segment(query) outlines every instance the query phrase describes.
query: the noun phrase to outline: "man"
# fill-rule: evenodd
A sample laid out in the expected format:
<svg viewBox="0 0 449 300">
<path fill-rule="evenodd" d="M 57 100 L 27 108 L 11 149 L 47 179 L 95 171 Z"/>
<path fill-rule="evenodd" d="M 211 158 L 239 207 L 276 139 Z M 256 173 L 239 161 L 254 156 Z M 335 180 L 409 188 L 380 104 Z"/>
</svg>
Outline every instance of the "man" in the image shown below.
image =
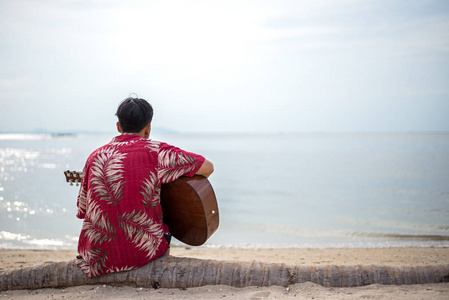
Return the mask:
<svg viewBox="0 0 449 300">
<path fill-rule="evenodd" d="M 83 171 L 84 175 L 77 202 L 78 209 L 77 217 L 84 220 L 79 240 L 77 265 L 90 277 L 112 272 L 136 269 L 161 256 L 169 249 L 169 241 L 165 238 L 169 233 L 169 228 L 164 224 L 160 202 L 161 185 L 175 180 L 181 176 L 191 176 L 198 174 L 207 177 L 213 172 L 213 164 L 202 156 L 188 152 L 162 142 L 149 140 L 153 110 L 151 106 L 146 100 L 137 98 L 127 98 L 119 106 L 116 114 L 118 118 L 117 129 L 120 134 L 107 144 L 93 152 L 88 158 Z"/>
</svg>

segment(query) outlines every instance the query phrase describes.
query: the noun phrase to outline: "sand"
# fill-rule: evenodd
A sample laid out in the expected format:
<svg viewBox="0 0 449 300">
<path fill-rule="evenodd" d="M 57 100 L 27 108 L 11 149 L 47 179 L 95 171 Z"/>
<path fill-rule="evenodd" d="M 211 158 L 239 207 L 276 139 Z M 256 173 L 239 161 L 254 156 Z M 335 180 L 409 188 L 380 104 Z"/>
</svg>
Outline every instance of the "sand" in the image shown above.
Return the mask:
<svg viewBox="0 0 449 300">
<path fill-rule="evenodd" d="M 362 287 L 344 288 L 328 288 L 308 282 L 294 285 L 287 288 L 275 286 L 269 287 L 256 287 L 236 288 L 225 286 L 207 286 L 198 288 L 178 289 L 154 289 L 130 287 L 118 287 L 107 285 L 98 285 L 50 289 L 8 291 L 0 292 L 0 296 L 4 299 L 394 299 L 449 299 L 449 283 L 414 285 L 371 285 Z M 423 265 L 449 264 L 449 248 L 411 247 L 387 248 L 340 248 L 318 249 L 243 249 L 227 248 L 213 249 L 202 247 L 185 248 L 181 247 L 172 247 L 171 255 L 181 257 L 190 257 L 208 259 L 251 261 L 253 260 L 278 263 L 316 265 L 325 265 L 329 264 L 344 265 L 362 264 L 371 265 L 406 265 L 410 266 Z M 71 260 L 76 256 L 76 251 L 60 250 L 14 250 L 0 249 L 0 271 L 10 269 L 33 266 L 53 262 Z"/>
</svg>

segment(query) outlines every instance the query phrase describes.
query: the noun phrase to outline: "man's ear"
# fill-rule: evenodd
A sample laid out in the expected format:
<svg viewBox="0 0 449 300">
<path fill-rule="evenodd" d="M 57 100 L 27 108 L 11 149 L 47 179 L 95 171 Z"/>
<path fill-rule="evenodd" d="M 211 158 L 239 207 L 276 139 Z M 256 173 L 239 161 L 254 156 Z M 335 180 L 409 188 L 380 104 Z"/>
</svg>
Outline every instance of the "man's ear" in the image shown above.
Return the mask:
<svg viewBox="0 0 449 300">
<path fill-rule="evenodd" d="M 146 138 L 148 138 L 150 134 L 151 130 L 151 124 L 147 125 L 144 129 L 144 133 Z"/>
<path fill-rule="evenodd" d="M 122 133 L 121 126 L 120 128 L 120 123 L 118 122 L 116 123 L 117 129 L 117 131 L 120 133 Z"/>
</svg>

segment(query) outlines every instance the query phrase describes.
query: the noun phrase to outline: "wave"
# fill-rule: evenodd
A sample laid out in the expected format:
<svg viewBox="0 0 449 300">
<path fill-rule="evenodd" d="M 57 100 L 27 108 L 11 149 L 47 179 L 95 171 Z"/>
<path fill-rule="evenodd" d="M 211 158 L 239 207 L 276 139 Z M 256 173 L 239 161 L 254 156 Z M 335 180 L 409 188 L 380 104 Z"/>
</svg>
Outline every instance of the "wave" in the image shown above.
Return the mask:
<svg viewBox="0 0 449 300">
<path fill-rule="evenodd" d="M 52 135 L 50 134 L 38 134 L 12 133 L 2 133 L 4 134 L 0 134 L 0 140 L 39 140 L 48 139 L 52 137 Z"/>
<path fill-rule="evenodd" d="M 22 140 L 27 141 L 38 140 L 42 140 L 55 138 L 72 137 L 77 135 L 78 134 L 68 133 L 0 133 L 0 140 L 18 140 L 16 141 Z"/>
<path fill-rule="evenodd" d="M 72 236 L 67 235 L 61 238 L 47 238 L 41 239 L 33 237 L 28 234 L 15 233 L 4 231 L 0 231 L 0 249 L 32 249 L 65 250 L 71 250 L 76 249 L 77 245 L 78 237 Z"/>
</svg>

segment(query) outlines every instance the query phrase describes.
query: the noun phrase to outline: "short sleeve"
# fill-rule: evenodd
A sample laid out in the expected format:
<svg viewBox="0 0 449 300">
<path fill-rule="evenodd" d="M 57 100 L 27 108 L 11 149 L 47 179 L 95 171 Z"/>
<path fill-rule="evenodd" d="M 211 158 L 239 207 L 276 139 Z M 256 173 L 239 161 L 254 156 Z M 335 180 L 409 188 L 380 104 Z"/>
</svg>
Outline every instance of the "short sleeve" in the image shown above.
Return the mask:
<svg viewBox="0 0 449 300">
<path fill-rule="evenodd" d="M 158 159 L 158 173 L 162 184 L 171 182 L 182 176 L 192 177 L 200 168 L 206 159 L 203 156 L 190 152 L 185 151 L 178 148 L 162 142 L 159 148 Z"/>
</svg>

